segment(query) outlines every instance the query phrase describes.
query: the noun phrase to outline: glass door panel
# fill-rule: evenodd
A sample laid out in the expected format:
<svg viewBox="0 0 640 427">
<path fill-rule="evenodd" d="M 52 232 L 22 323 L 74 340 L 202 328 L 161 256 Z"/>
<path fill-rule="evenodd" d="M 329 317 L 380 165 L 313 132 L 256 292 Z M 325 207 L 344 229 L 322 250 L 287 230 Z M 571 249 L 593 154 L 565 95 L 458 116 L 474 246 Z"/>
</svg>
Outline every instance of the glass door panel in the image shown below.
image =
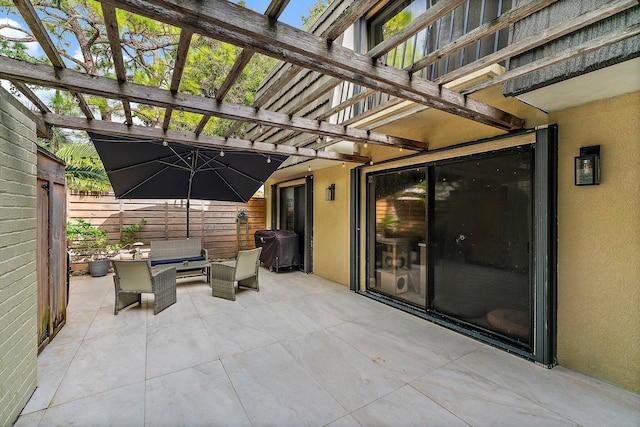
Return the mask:
<svg viewBox="0 0 640 427">
<path fill-rule="evenodd" d="M 433 261 L 433 286 L 429 309 L 497 334 L 526 348 L 531 347 L 532 316 L 530 266 L 531 233 L 532 227 L 531 212 L 532 152 L 530 148 L 518 151 L 433 166 L 433 219 L 431 240 Z"/>
<path fill-rule="evenodd" d="M 368 289 L 378 292 L 420 307 L 425 307 L 427 254 L 426 253 L 426 212 L 427 190 L 425 168 L 421 167 L 369 176 L 370 213 L 370 230 L 375 230 L 375 234 L 369 238 L 369 248 Z"/>
</svg>

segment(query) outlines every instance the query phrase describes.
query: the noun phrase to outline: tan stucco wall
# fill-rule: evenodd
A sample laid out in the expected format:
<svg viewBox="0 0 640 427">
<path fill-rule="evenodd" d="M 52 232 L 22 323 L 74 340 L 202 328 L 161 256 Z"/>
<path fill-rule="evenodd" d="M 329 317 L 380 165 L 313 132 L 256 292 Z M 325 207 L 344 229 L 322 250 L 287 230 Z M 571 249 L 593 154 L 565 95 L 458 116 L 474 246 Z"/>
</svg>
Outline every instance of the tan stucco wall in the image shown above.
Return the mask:
<svg viewBox="0 0 640 427">
<path fill-rule="evenodd" d="M 558 317 L 557 355 L 559 364 L 640 393 L 640 240 L 640 92 L 596 102 L 550 114 L 546 123 L 557 123 L 559 130 L 558 213 Z M 314 171 L 314 274 L 348 285 L 349 276 L 349 168 L 336 167 Z M 602 184 L 594 187 L 575 187 L 573 179 L 574 157 L 578 155 L 580 146 L 601 145 Z M 364 171 L 371 171 L 485 151 L 521 143 L 531 143 L 532 133 L 520 137 L 426 154 L 420 157 L 379 165 L 365 167 Z M 396 150 L 385 150 L 370 146 L 365 154 L 375 154 L 376 160 L 403 155 Z M 336 202 L 325 202 L 324 189 L 331 183 L 336 183 Z M 529 123 L 539 124 L 541 117 L 535 116 Z M 361 256 L 366 256 L 363 236 Z"/>
<path fill-rule="evenodd" d="M 551 114 L 550 121 L 559 125 L 558 216 L 558 361 L 560 365 L 597 377 L 640 393 L 640 93 L 635 93 L 591 103 Z M 601 145 L 602 180 L 599 186 L 575 187 L 573 179 L 574 157 L 578 155 L 580 146 Z"/>
<path fill-rule="evenodd" d="M 349 168 L 340 166 L 314 171 L 314 223 L 313 252 L 314 274 L 344 285 L 349 286 L 350 238 L 349 209 L 350 187 Z M 335 201 L 326 201 L 325 190 L 331 183 L 335 184 Z"/>
</svg>

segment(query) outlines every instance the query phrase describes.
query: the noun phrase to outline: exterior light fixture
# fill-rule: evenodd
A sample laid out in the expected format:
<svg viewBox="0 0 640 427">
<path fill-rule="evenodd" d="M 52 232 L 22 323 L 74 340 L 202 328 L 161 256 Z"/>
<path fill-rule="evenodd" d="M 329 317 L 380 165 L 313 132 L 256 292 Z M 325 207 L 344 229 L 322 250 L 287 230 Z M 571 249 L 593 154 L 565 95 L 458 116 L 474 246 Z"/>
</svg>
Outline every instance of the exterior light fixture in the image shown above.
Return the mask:
<svg viewBox="0 0 640 427">
<path fill-rule="evenodd" d="M 580 148 L 580 155 L 575 158 L 575 186 L 592 185 L 600 185 L 600 145 L 595 146 L 583 147 Z"/>
<path fill-rule="evenodd" d="M 335 184 L 331 183 L 326 189 L 326 201 L 334 201 L 335 199 Z"/>
</svg>

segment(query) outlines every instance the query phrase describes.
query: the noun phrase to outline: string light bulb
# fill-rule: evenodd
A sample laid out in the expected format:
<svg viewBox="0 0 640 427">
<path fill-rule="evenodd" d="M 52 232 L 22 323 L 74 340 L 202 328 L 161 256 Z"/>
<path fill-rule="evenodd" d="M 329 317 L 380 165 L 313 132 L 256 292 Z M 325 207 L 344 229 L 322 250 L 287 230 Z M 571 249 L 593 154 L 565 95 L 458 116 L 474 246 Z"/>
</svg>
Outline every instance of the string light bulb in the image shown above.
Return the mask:
<svg viewBox="0 0 640 427">
<path fill-rule="evenodd" d="M 368 142 L 364 142 L 364 143 L 363 147 L 366 148 L 368 147 Z"/>
<path fill-rule="evenodd" d="M 267 161 L 267 163 L 271 163 L 271 159 L 270 156 L 268 156 Z"/>
<path fill-rule="evenodd" d="M 345 162 L 342 162 L 342 166 L 344 169 L 345 165 Z"/>
<path fill-rule="evenodd" d="M 309 173 L 311 171 L 311 167 L 309 164 L 308 169 Z"/>
<path fill-rule="evenodd" d="M 224 151 L 222 149 L 220 152 L 220 157 L 224 157 L 225 155 Z"/>
<path fill-rule="evenodd" d="M 165 140 L 163 140 L 162 143 L 162 145 L 166 147 L 167 145 L 168 147 L 168 142 Z"/>
</svg>

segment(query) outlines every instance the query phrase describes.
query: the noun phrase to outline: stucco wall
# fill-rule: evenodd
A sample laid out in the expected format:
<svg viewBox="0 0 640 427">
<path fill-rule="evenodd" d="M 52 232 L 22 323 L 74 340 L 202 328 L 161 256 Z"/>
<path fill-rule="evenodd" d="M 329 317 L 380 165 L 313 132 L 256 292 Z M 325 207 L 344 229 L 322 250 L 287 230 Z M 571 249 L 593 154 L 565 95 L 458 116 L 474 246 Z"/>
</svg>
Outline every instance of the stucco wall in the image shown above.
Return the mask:
<svg viewBox="0 0 640 427">
<path fill-rule="evenodd" d="M 0 425 L 12 425 L 36 387 L 37 345 L 36 312 L 37 308 L 36 255 L 36 166 L 35 124 L 11 105 L 9 95 L 3 91 L 0 95 L 0 303 Z"/>
<path fill-rule="evenodd" d="M 350 190 L 350 181 L 349 168 L 339 166 L 314 171 L 314 217 L 313 256 L 314 274 L 349 287 L 350 239 L 349 212 Z M 326 201 L 325 190 L 331 184 L 335 184 L 335 201 Z"/>
<path fill-rule="evenodd" d="M 558 361 L 560 365 L 586 373 L 635 391 L 640 392 L 640 150 L 640 92 L 591 103 L 551 114 L 550 121 L 559 124 L 558 277 Z M 575 187 L 573 179 L 574 157 L 578 155 L 580 146 L 601 145 L 602 180 L 599 186 Z"/>
</svg>

